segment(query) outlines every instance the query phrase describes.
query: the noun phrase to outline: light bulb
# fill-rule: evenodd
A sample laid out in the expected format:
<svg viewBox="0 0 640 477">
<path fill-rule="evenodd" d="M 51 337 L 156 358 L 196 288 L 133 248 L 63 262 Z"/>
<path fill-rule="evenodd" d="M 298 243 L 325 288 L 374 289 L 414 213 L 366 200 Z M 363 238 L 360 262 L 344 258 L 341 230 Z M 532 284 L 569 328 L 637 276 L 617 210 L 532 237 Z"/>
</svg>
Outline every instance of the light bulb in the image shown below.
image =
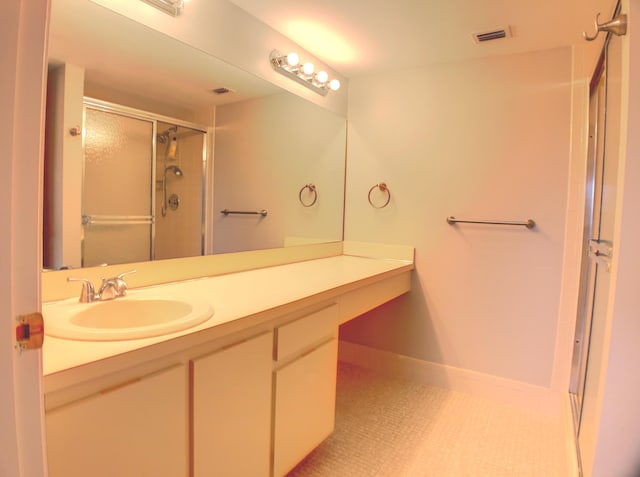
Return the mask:
<svg viewBox="0 0 640 477">
<path fill-rule="evenodd" d="M 335 79 L 332 79 L 329 84 L 329 88 L 333 91 L 338 91 L 341 85 L 339 80 Z"/>
<path fill-rule="evenodd" d="M 312 75 L 314 71 L 314 66 L 312 63 L 308 62 L 304 64 L 302 68 L 303 73 L 307 75 Z"/>
<path fill-rule="evenodd" d="M 297 53 L 293 52 L 292 52 L 287 55 L 287 62 L 290 66 L 294 66 L 298 65 L 299 61 L 299 57 Z"/>
<path fill-rule="evenodd" d="M 316 75 L 317 81 L 322 84 L 326 83 L 328 80 L 328 74 L 326 71 L 320 70 Z"/>
</svg>

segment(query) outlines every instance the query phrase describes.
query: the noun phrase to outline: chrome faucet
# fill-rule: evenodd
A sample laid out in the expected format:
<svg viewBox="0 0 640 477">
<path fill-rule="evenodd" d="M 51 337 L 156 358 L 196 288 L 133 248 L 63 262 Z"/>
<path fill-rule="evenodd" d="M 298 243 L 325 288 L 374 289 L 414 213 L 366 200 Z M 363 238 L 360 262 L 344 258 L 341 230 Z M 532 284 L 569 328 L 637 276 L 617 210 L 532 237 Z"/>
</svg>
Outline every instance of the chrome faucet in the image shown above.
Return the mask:
<svg viewBox="0 0 640 477">
<path fill-rule="evenodd" d="M 127 284 L 123 278 L 126 275 L 131 274 L 136 272 L 136 270 L 131 270 L 110 278 L 102 278 L 101 286 L 97 294 L 92 282 L 88 279 L 84 278 L 67 277 L 67 282 L 78 281 L 83 282 L 82 290 L 79 298 L 79 302 L 84 303 L 90 303 L 96 301 L 105 301 L 115 299 L 115 298 L 125 296 L 128 288 Z"/>
<path fill-rule="evenodd" d="M 91 281 L 85 278 L 68 277 L 67 280 L 69 282 L 75 281 L 79 281 L 83 282 L 82 290 L 79 298 L 79 302 L 84 303 L 89 303 L 97 300 L 94 287 Z"/>
</svg>

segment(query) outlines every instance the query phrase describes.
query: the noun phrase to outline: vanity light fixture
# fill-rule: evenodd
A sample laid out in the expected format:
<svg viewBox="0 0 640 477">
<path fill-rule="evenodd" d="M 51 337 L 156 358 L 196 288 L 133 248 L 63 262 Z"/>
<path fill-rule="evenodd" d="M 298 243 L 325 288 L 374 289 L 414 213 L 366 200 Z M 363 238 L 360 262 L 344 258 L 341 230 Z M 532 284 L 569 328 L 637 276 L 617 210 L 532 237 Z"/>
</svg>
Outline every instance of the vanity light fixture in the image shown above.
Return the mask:
<svg viewBox="0 0 640 477">
<path fill-rule="evenodd" d="M 300 59 L 297 53 L 293 52 L 283 56 L 278 50 L 273 50 L 270 54 L 269 58 L 272 66 L 276 71 L 306 86 L 312 90 L 324 96 L 330 91 L 337 91 L 340 87 L 340 81 L 336 79 L 329 80 L 329 76 L 327 72 L 322 70 L 316 72 L 313 63 L 307 62 L 301 64 Z"/>
<path fill-rule="evenodd" d="M 184 0 L 140 0 L 162 11 L 163 12 L 175 17 L 181 14 L 184 7 Z"/>
</svg>

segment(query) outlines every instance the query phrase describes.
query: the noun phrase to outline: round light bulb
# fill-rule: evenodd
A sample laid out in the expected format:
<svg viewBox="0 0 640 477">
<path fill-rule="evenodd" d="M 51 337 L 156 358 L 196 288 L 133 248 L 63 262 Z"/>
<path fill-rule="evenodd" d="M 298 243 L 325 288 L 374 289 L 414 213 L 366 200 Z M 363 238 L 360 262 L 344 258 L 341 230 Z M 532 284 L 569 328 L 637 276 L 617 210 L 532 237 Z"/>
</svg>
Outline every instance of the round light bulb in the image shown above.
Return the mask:
<svg viewBox="0 0 640 477">
<path fill-rule="evenodd" d="M 294 66 L 298 65 L 299 61 L 299 57 L 297 53 L 293 52 L 292 52 L 287 55 L 287 62 L 290 66 Z"/>
<path fill-rule="evenodd" d="M 316 75 L 317 81 L 322 84 L 326 83 L 328 80 L 328 74 L 326 71 L 320 70 Z"/>
<path fill-rule="evenodd" d="M 340 86 L 341 86 L 340 81 L 336 79 L 334 79 L 329 82 L 329 87 L 332 91 L 336 91 L 339 90 Z"/>
<path fill-rule="evenodd" d="M 314 71 L 314 66 L 312 63 L 308 62 L 304 64 L 302 68 L 303 73 L 307 75 L 312 75 Z"/>
</svg>

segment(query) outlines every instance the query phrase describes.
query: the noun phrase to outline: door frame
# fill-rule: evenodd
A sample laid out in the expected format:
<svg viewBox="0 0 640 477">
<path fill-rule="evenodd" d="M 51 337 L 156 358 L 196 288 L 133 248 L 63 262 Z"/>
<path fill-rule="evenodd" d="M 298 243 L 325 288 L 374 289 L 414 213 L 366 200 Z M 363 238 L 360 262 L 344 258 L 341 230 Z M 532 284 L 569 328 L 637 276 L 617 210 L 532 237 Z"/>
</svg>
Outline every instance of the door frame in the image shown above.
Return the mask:
<svg viewBox="0 0 640 477">
<path fill-rule="evenodd" d="M 20 352 L 15 345 L 15 319 L 19 315 L 41 310 L 40 278 L 41 271 L 42 195 L 42 173 L 48 23 L 50 14 L 50 0 L 9 0 L 3 4 L 3 14 L 0 18 L 0 46 L 4 61 L 0 76 L 0 102 L 3 106 L 3 112 L 0 116 L 0 142 L 3 146 L 2 163 L 3 172 L 0 176 L 0 226 L 3 231 L 0 235 L 0 308 L 3 324 L 0 328 L 0 374 L 4 377 L 0 389 L 0 443 L 0 473 L 7 477 L 46 476 L 43 397 L 42 390 L 42 355 L 40 350 Z"/>
</svg>

